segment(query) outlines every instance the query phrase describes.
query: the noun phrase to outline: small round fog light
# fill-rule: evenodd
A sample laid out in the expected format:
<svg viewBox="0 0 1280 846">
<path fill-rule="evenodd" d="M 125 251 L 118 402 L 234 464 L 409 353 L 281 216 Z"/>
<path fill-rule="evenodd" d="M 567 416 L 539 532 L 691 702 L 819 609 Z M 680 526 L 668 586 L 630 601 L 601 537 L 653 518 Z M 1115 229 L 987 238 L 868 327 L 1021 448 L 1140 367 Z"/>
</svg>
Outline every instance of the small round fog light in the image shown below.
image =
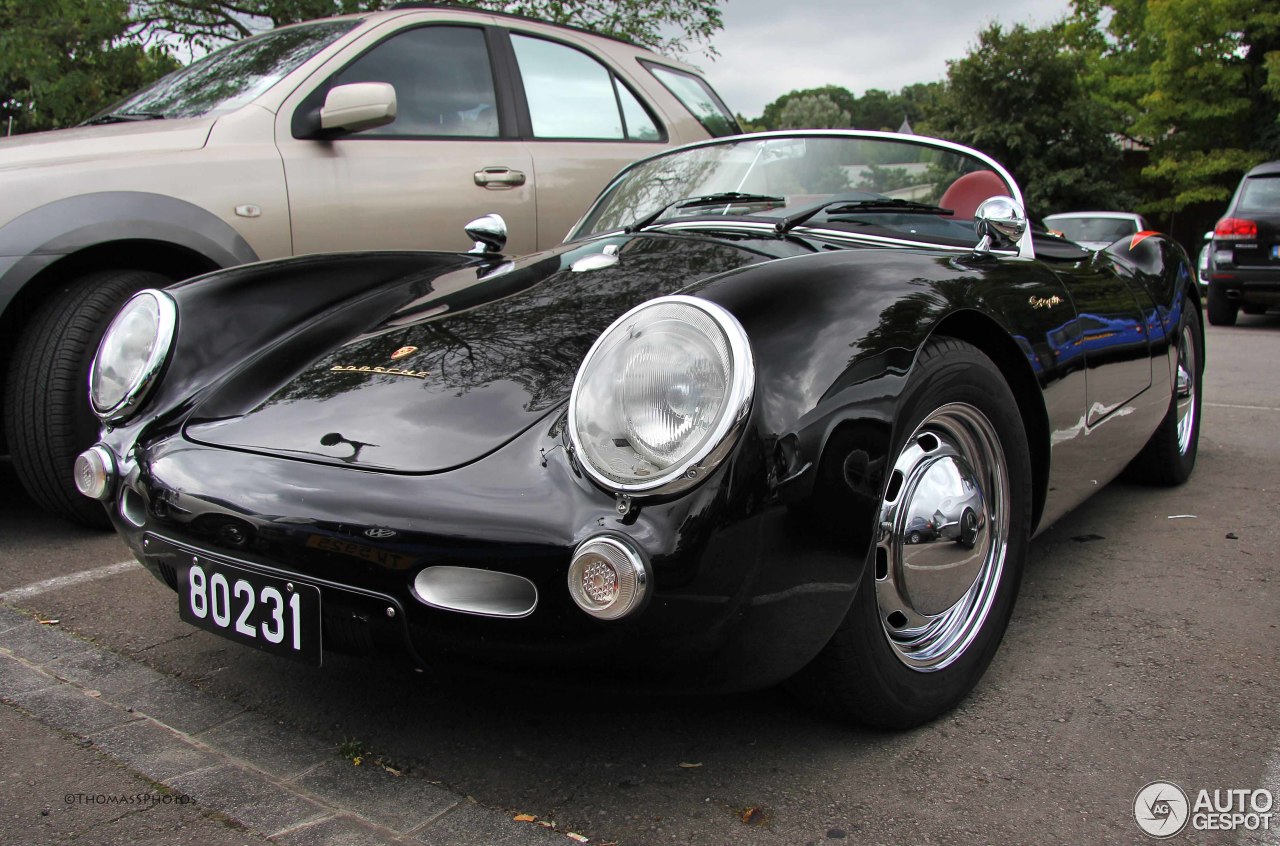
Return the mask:
<svg viewBox="0 0 1280 846">
<path fill-rule="evenodd" d="M 621 540 L 610 537 L 598 537 L 586 541 L 576 550 L 568 572 L 568 584 L 571 597 L 582 610 L 598 619 L 613 620 L 621 618 L 638 609 L 642 603 L 647 587 L 648 577 L 643 561 L 638 553 Z"/>
<path fill-rule="evenodd" d="M 87 497 L 101 501 L 105 501 L 110 497 L 115 474 L 115 462 L 111 451 L 101 444 L 97 444 L 79 455 L 75 461 L 73 471 L 75 484 L 79 492 Z"/>
</svg>

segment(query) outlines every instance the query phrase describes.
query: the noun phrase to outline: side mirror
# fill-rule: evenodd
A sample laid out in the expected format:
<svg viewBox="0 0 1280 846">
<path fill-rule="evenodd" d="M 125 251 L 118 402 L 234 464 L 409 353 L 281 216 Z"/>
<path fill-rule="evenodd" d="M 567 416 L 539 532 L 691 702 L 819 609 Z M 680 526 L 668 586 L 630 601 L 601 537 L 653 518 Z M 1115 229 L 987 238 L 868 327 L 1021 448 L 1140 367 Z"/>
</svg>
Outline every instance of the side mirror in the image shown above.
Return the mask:
<svg viewBox="0 0 1280 846">
<path fill-rule="evenodd" d="M 330 90 L 320 111 L 320 129 L 326 133 L 350 133 L 388 124 L 395 120 L 397 109 L 396 91 L 391 84 L 380 82 L 342 84 Z"/>
<path fill-rule="evenodd" d="M 978 207 L 975 213 L 975 228 L 980 239 L 975 248 L 975 253 L 988 253 L 995 249 L 1016 246 L 1027 230 L 1027 221 L 1024 210 L 1012 198 L 1004 196 L 995 196 L 983 201 Z"/>
<path fill-rule="evenodd" d="M 469 252 L 478 254 L 501 253 L 507 242 L 507 227 L 505 221 L 500 215 L 491 213 L 471 221 L 463 228 L 467 235 L 475 241 L 475 245 Z"/>
</svg>

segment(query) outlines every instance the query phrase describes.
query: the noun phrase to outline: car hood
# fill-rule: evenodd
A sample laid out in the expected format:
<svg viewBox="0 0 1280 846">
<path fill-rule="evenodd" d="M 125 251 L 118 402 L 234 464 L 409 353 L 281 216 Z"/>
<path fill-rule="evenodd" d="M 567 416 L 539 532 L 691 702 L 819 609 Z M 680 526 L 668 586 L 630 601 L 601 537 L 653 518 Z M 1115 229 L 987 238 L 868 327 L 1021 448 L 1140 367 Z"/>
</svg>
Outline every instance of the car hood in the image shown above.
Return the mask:
<svg viewBox="0 0 1280 846">
<path fill-rule="evenodd" d="M 198 149 L 205 145 L 216 118 L 197 118 L 193 119 L 136 121 L 96 126 L 87 126 L 21 135 L 0 139 L 0 170 L 21 167 L 25 168 L 124 155 L 141 155 Z"/>
<path fill-rule="evenodd" d="M 474 462 L 503 445 L 567 401 L 578 366 L 599 333 L 624 311 L 648 299 L 670 293 L 713 274 L 775 257 L 728 243 L 681 236 L 641 235 L 595 240 L 504 263 L 448 271 L 426 283 L 412 273 L 364 303 L 345 304 L 340 338 L 320 320 L 252 360 L 204 399 L 187 419 L 186 438 L 204 444 L 319 462 L 406 473 L 435 473 Z M 372 317 L 353 322 L 350 314 L 363 309 Z M 307 338 L 327 335 L 323 344 Z"/>
</svg>

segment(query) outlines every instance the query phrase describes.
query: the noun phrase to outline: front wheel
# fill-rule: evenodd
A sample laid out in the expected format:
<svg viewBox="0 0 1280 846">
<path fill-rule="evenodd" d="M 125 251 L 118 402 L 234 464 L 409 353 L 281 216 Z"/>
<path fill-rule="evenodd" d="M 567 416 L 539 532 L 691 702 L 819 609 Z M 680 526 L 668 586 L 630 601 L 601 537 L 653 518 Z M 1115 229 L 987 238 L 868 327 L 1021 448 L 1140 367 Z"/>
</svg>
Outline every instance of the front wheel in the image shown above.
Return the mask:
<svg viewBox="0 0 1280 846">
<path fill-rule="evenodd" d="M 1029 541 L 1032 496 L 1029 450 L 1016 400 L 995 364 L 972 344 L 941 337 L 926 344 L 906 386 L 900 406 L 895 457 L 886 485 L 864 578 L 846 616 L 828 646 L 790 682 L 801 695 L 841 717 L 882 728 L 910 728 L 940 716 L 964 698 L 981 677 L 999 645 L 1013 608 Z M 932 519 L 939 511 L 947 521 L 961 521 L 961 543 L 912 545 L 907 527 L 913 519 Z"/>
<path fill-rule="evenodd" d="M 104 528 L 110 525 L 102 505 L 79 494 L 74 485 L 72 470 L 76 456 L 95 442 L 100 426 L 88 403 L 88 372 L 105 328 L 127 298 L 143 288 L 167 286 L 172 280 L 151 271 L 118 270 L 91 273 L 69 280 L 34 313 L 16 346 L 5 381 L 5 431 L 15 470 L 26 491 L 40 507 L 83 525 Z"/>
</svg>

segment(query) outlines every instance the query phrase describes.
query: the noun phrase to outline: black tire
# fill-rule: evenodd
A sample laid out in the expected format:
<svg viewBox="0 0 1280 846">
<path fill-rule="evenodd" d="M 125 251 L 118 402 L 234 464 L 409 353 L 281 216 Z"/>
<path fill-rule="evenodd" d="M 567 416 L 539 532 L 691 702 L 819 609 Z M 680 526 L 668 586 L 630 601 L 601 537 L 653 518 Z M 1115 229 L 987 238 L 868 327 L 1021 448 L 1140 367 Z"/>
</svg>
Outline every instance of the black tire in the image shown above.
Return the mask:
<svg viewBox="0 0 1280 846">
<path fill-rule="evenodd" d="M 877 594 L 877 544 L 870 549 L 864 578 L 843 622 L 822 652 L 788 683 L 791 689 L 804 699 L 841 718 L 878 728 L 905 729 L 930 721 L 951 709 L 971 691 L 993 658 L 1012 614 L 1029 542 L 1032 494 L 1030 462 L 1025 431 L 1016 400 L 995 364 L 972 344 L 941 337 L 927 343 L 903 393 L 891 457 L 897 467 L 911 443 L 919 443 L 919 425 L 958 403 L 983 414 L 999 441 L 994 445 L 1007 471 L 1006 510 L 984 527 L 1003 519 L 1007 530 L 1004 559 L 989 581 L 980 576 L 976 583 L 989 585 L 990 603 L 947 664 L 924 670 L 908 665 L 891 641 Z M 986 561 L 1001 560 L 992 543 L 984 544 Z M 957 545 L 929 545 L 923 553 L 958 549 Z"/>
<path fill-rule="evenodd" d="M 1140 483 L 1163 486 L 1175 486 L 1187 481 L 1193 470 L 1196 462 L 1201 424 L 1201 411 L 1203 388 L 1204 352 L 1203 336 L 1199 316 L 1194 308 L 1188 308 L 1177 337 L 1178 369 L 1188 368 L 1192 379 L 1189 395 L 1180 396 L 1176 386 L 1166 415 L 1143 449 L 1126 470 L 1126 478 Z M 1179 425 L 1185 411 L 1191 414 L 1185 433 L 1180 433 Z"/>
<path fill-rule="evenodd" d="M 1207 302 L 1208 319 L 1210 324 L 1217 326 L 1232 326 L 1236 325 L 1239 310 L 1237 304 L 1227 299 L 1225 292 L 1211 283 L 1209 287 Z"/>
<path fill-rule="evenodd" d="M 110 524 L 102 504 L 84 497 L 76 490 L 71 473 L 76 457 L 96 441 L 100 426 L 87 401 L 88 372 L 103 332 L 125 300 L 141 289 L 170 285 L 171 280 L 157 273 L 136 270 L 98 271 L 59 283 L 57 291 L 35 311 L 18 340 L 5 381 L 5 433 L 17 475 L 33 501 L 46 510 L 88 527 L 107 528 Z"/>
</svg>

